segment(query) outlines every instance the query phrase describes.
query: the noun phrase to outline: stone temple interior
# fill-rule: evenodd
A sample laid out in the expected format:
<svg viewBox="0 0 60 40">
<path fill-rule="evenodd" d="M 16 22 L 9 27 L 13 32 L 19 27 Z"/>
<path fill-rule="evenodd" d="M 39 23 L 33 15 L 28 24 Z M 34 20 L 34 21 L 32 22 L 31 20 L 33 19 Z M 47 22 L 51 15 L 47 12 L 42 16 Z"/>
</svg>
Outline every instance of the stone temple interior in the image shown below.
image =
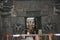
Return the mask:
<svg viewBox="0 0 60 40">
<path fill-rule="evenodd" d="M 0 0 L 0 40 L 60 40 L 60 0 Z"/>
</svg>

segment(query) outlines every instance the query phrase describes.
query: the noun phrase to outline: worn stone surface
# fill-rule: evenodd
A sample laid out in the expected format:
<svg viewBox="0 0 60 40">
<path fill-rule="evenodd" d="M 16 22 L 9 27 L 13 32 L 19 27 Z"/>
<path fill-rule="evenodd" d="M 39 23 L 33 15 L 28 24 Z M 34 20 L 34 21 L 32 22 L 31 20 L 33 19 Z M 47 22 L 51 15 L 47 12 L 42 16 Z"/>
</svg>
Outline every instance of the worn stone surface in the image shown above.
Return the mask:
<svg viewBox="0 0 60 40">
<path fill-rule="evenodd" d="M 25 19 L 24 18 L 25 16 L 31 16 L 31 15 L 34 16 L 34 14 L 38 16 L 38 15 L 43 17 L 43 16 L 47 16 L 47 19 L 45 19 L 44 18 L 42 20 L 44 20 L 42 21 L 44 23 L 45 22 L 46 23 L 48 22 L 48 19 L 49 19 L 53 12 L 52 7 L 54 7 L 52 6 L 52 2 L 48 0 L 47 1 L 14 1 L 14 13 L 16 13 L 17 17 L 10 16 L 9 18 L 8 16 L 5 18 L 1 19 L 4 20 L 3 24 L 4 26 L 2 28 L 6 28 L 7 33 L 11 33 L 9 31 L 13 28 L 12 26 L 15 26 L 15 24 L 19 23 L 19 24 L 23 24 L 23 26 L 26 26 L 24 25 L 25 24 L 25 21 L 24 21 Z M 37 12 L 33 12 L 33 13 L 27 13 L 28 11 L 37 11 Z M 40 11 L 40 13 L 38 11 Z M 46 22 L 45 20 L 47 20 Z M 13 12 L 11 14 L 13 13 Z M 29 15 L 29 14 L 31 14 Z M 37 14 L 38 13 L 38 14 Z M 43 21 L 44 21 L 44 22 Z M 12 33 L 13 33 L 13 32 Z"/>
<path fill-rule="evenodd" d="M 42 22 L 42 25 L 47 23 L 46 23 L 51 22 L 53 26 L 54 25 L 54 27 L 56 27 L 55 31 L 56 30 L 56 32 L 60 33 L 59 29 L 60 30 L 60 27 L 59 26 L 60 26 L 60 15 L 58 16 L 58 15 L 54 15 L 54 9 L 53 9 L 54 5 L 53 4 L 52 1 L 49 1 L 49 0 L 46 1 L 14 1 L 14 11 L 17 16 L 14 17 L 10 15 L 10 16 L 3 17 L 0 15 L 0 27 L 2 32 L 3 31 L 3 33 L 13 34 L 13 30 L 17 30 L 15 29 L 15 24 L 19 23 L 19 24 L 22 24 L 23 26 L 25 26 L 25 18 L 24 17 L 26 17 L 26 16 L 31 16 L 31 15 L 34 16 L 34 12 L 33 13 L 27 13 L 27 11 L 39 11 L 40 13 L 37 14 L 37 12 L 36 13 L 37 16 L 39 15 L 40 16 L 42 17 L 41 22 Z M 0 13 L 1 14 L 1 13 Z M 11 14 L 12 14 L 12 13 Z M 30 15 L 29 15 L 30 14 Z"/>
</svg>

